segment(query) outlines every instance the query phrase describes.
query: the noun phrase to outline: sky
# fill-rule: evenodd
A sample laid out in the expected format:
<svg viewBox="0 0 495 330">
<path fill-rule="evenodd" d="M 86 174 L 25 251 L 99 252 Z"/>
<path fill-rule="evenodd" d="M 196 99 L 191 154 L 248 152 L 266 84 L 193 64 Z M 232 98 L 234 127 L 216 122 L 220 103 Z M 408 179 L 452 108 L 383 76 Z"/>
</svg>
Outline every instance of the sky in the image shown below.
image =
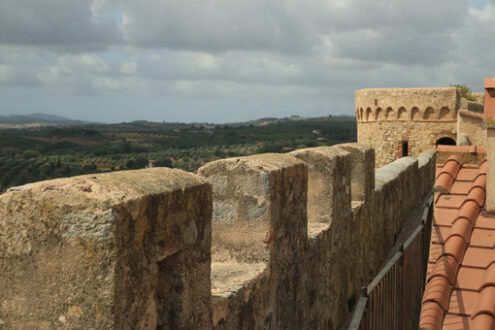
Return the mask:
<svg viewBox="0 0 495 330">
<path fill-rule="evenodd" d="M 466 84 L 475 91 L 483 91 L 483 78 L 495 76 L 495 0 L 177 0 L 0 0 L 0 115 L 42 112 L 90 121 L 117 122 L 137 120 L 223 123 L 267 117 L 341 115 L 354 115 L 354 91 L 363 88 L 390 87 L 428 87 Z"/>
</svg>

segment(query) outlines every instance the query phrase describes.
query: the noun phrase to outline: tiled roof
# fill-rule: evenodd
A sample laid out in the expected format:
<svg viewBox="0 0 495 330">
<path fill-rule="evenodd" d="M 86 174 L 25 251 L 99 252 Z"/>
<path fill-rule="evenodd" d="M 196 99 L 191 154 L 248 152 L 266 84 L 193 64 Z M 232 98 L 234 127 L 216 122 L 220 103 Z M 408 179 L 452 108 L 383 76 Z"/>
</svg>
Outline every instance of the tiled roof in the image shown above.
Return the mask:
<svg viewBox="0 0 495 330">
<path fill-rule="evenodd" d="M 442 165 L 438 166 L 434 190 L 438 193 L 436 199 L 426 287 L 423 297 L 420 321 L 420 327 L 428 329 L 495 329 L 495 219 L 487 215 L 484 210 L 486 198 L 486 159 L 477 164 L 463 164 L 456 156 L 451 156 Z"/>
</svg>

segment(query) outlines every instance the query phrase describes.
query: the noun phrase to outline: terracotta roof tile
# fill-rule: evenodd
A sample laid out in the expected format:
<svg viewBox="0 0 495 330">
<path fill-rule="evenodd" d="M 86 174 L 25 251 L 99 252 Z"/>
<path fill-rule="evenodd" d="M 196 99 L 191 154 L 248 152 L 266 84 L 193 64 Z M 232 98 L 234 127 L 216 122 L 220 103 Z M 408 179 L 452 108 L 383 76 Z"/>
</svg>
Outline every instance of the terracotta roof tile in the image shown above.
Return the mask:
<svg viewBox="0 0 495 330">
<path fill-rule="evenodd" d="M 427 283 L 423 297 L 423 304 L 420 321 L 422 327 L 434 329 L 495 329 L 495 219 L 483 214 L 482 210 L 486 202 L 486 159 L 478 164 L 463 164 L 452 156 L 441 166 L 437 166 L 437 179 L 436 186 L 442 186 L 436 190 L 442 193 L 436 196 L 430 251 L 427 274 Z M 462 149 L 448 147 L 457 153 Z M 451 182 L 447 177 L 451 177 L 456 172 Z M 463 159 L 467 157 L 457 155 Z"/>
<path fill-rule="evenodd" d="M 485 268 L 492 256 L 492 250 L 484 248 L 472 247 L 470 246 L 466 251 L 463 261 L 463 265 L 474 267 L 481 267 Z"/>
<path fill-rule="evenodd" d="M 456 180 L 463 181 L 474 181 L 478 175 L 479 173 L 479 169 L 477 168 L 463 168 L 459 170 Z"/>
<path fill-rule="evenodd" d="M 421 312 L 420 327 L 433 330 L 440 330 L 442 321 L 444 316 L 444 311 L 438 303 L 429 301 L 430 302 L 426 302 L 422 305 Z"/>
<path fill-rule="evenodd" d="M 481 213 L 478 217 L 478 218 L 476 222 L 476 227 L 478 228 L 495 229 L 495 218 L 489 217 Z"/>
<path fill-rule="evenodd" d="M 453 284 L 457 275 L 458 263 L 454 257 L 450 255 L 443 254 L 436 262 L 428 279 L 430 282 L 434 278 L 439 276 L 443 277 L 448 280 L 452 284 Z"/>
<path fill-rule="evenodd" d="M 487 160 L 485 159 L 480 163 L 479 168 L 480 172 L 485 173 L 486 175 L 487 169 Z"/>
<path fill-rule="evenodd" d="M 451 226 L 453 221 L 459 213 L 459 210 L 455 209 L 440 208 L 436 207 L 434 211 L 434 217 L 433 221 L 435 225 L 444 226 Z"/>
<path fill-rule="evenodd" d="M 487 314 L 479 314 L 474 317 L 471 323 L 472 325 L 471 329 L 490 330 L 494 330 L 495 328 L 495 321 L 493 317 L 491 315 Z"/>
<path fill-rule="evenodd" d="M 455 194 L 460 194 L 467 195 L 472 187 L 473 187 L 472 182 L 466 181 L 455 181 L 452 186 L 450 193 Z"/>
<path fill-rule="evenodd" d="M 483 205 L 485 201 L 485 195 L 486 197 L 485 189 L 476 186 L 471 189 L 469 195 L 468 193 L 467 199 L 464 200 L 463 204 L 469 201 L 473 201 L 477 203 L 480 208 L 484 206 Z"/>
<path fill-rule="evenodd" d="M 450 330 L 469 329 L 470 327 L 471 321 L 470 317 L 458 315 L 451 314 L 447 314 L 444 319 L 443 321 L 443 325 L 442 329 L 445 330 Z"/>
<path fill-rule="evenodd" d="M 470 240 L 473 227 L 473 223 L 469 220 L 465 218 L 459 218 L 454 221 L 449 237 L 452 236 L 456 236 L 456 235 L 463 238 L 466 243 L 469 243 Z"/>
<path fill-rule="evenodd" d="M 457 219 L 465 218 L 473 223 L 475 223 L 475 219 L 477 218 L 480 211 L 480 207 L 479 206 L 476 202 L 472 201 L 467 201 L 467 202 L 463 204 L 456 218 Z"/>
<path fill-rule="evenodd" d="M 443 254 L 447 256 L 452 256 L 456 261 L 459 265 L 462 261 L 466 248 L 467 244 L 463 237 L 456 235 L 452 235 L 451 233 L 451 235 L 447 240 L 444 245 L 444 250 Z M 454 269 L 457 270 L 457 267 Z"/>
<path fill-rule="evenodd" d="M 480 228 L 474 228 L 471 235 L 472 241 L 471 247 L 472 246 L 489 248 L 493 248 L 495 245 L 495 230 Z"/>
<path fill-rule="evenodd" d="M 488 266 L 485 272 L 485 276 L 483 280 L 482 285 L 477 290 L 481 292 L 484 289 L 489 286 L 495 286 L 495 263 L 492 263 L 492 264 Z"/>
<path fill-rule="evenodd" d="M 443 277 L 439 276 L 434 278 L 428 282 L 422 302 L 424 303 L 430 301 L 435 302 L 441 306 L 443 310 L 447 310 L 449 301 L 450 291 L 451 284 Z"/>
<path fill-rule="evenodd" d="M 485 286 L 477 296 L 478 300 L 476 306 L 472 312 L 473 318 L 480 314 L 489 314 L 493 317 L 495 317 L 495 286 Z"/>
<path fill-rule="evenodd" d="M 485 274 L 485 270 L 481 268 L 477 268 L 462 266 L 459 270 L 456 283 L 456 288 L 464 290 L 478 291 L 479 287 L 479 283 L 483 281 Z"/>
<path fill-rule="evenodd" d="M 462 164 L 456 157 L 452 156 L 444 163 L 443 167 L 438 167 L 437 171 L 436 180 L 434 187 L 434 190 L 438 192 L 445 193 L 449 192 L 456 177 L 460 168 L 461 168 Z"/>
<path fill-rule="evenodd" d="M 457 208 L 461 207 L 463 203 L 466 199 L 466 196 L 462 195 L 441 195 L 439 199 L 437 200 L 436 207 L 451 208 Z"/>
<path fill-rule="evenodd" d="M 448 312 L 452 314 L 463 315 L 469 316 L 473 313 L 474 307 L 477 303 L 478 296 L 479 296 L 478 292 L 474 291 L 462 290 L 454 289 L 452 291 L 450 300 L 449 304 L 449 308 Z"/>
<path fill-rule="evenodd" d="M 442 226 L 433 226 L 432 231 L 431 241 L 432 243 L 436 243 L 443 244 L 449 235 L 450 235 L 451 229 L 450 227 Z"/>
<path fill-rule="evenodd" d="M 469 146 L 458 146 L 442 145 L 438 145 L 437 147 L 437 151 L 442 152 L 451 152 L 470 153 L 475 153 L 477 148 L 476 147 L 475 145 Z"/>
<path fill-rule="evenodd" d="M 430 248 L 430 259 L 429 257 L 430 263 L 434 265 L 440 256 L 443 255 L 444 249 L 444 248 L 443 244 L 432 244 Z"/>
</svg>

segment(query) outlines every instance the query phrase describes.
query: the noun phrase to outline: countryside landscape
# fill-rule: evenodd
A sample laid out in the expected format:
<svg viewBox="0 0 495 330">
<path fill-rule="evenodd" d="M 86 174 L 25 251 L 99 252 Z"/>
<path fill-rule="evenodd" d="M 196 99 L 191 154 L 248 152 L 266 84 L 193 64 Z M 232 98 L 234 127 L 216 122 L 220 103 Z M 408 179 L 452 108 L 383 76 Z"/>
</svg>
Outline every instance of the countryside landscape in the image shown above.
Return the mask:
<svg viewBox="0 0 495 330">
<path fill-rule="evenodd" d="M 274 118 L 265 118 L 253 121 L 227 124 L 147 122 L 143 121 L 115 124 L 104 124 L 73 121 L 64 118 L 38 114 L 30 117 L 24 116 L 7 116 L 0 118 L 0 193 L 11 187 L 48 179 L 95 173 L 144 168 L 148 166 L 162 166 L 194 171 L 207 162 L 222 158 L 268 152 L 288 152 L 299 148 L 329 145 L 356 141 L 356 123 L 354 117 L 341 116 L 310 118 L 295 116 L 280 119 Z"/>
</svg>

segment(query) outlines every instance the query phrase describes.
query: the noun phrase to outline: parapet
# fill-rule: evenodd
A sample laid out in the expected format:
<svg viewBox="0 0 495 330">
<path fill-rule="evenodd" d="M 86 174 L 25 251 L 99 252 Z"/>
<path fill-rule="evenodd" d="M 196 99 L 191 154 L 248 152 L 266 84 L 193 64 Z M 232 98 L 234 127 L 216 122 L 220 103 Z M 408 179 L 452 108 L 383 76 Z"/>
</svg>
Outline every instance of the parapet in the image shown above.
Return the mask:
<svg viewBox="0 0 495 330">
<path fill-rule="evenodd" d="M 265 154 L 225 159 L 205 164 L 196 175 L 178 170 L 159 168 L 85 176 L 41 182 L 15 189 L 0 196 L 0 325 L 10 328 L 111 328 L 233 329 L 238 328 L 342 328 L 353 307 L 360 288 L 374 275 L 392 247 L 405 219 L 413 208 L 421 205 L 423 196 L 431 191 L 434 175 L 434 155 L 431 151 L 421 154 L 419 159 L 403 158 L 375 172 L 373 149 L 359 144 L 345 144 L 329 147 L 308 148 L 285 154 Z"/>
<path fill-rule="evenodd" d="M 311 223 L 318 223 L 329 224 L 334 220 L 347 217 L 351 212 L 351 154 L 343 149 L 336 147 L 319 147 L 296 150 L 289 154 L 307 163 L 309 169 L 308 198 L 308 221 Z"/>
<path fill-rule="evenodd" d="M 247 317 L 253 318 L 253 328 L 262 328 L 268 318 L 272 324 L 290 326 L 298 314 L 296 309 L 302 304 L 293 300 L 297 295 L 297 275 L 300 271 L 299 251 L 307 239 L 307 218 L 306 211 L 308 174 L 306 164 L 294 157 L 282 154 L 261 154 L 252 156 L 225 159 L 208 163 L 198 170 L 198 174 L 209 180 L 213 188 L 213 231 L 212 264 L 213 322 L 215 327 L 240 328 Z M 260 299 L 269 303 L 256 306 L 249 305 L 253 299 Z M 255 316 L 240 313 L 247 306 Z"/>
<path fill-rule="evenodd" d="M 5 328 L 70 329 L 118 329 L 195 328 L 199 324 L 208 324 L 210 316 L 209 298 L 210 294 L 211 190 L 206 180 L 186 171 L 158 168 L 136 171 L 124 171 L 39 182 L 0 195 L 0 302 L 0 322 Z"/>
<path fill-rule="evenodd" d="M 351 153 L 352 172 L 351 176 L 352 178 L 352 201 L 370 202 L 371 201 L 375 186 L 375 152 L 373 148 L 359 143 L 338 144 L 338 147 Z"/>
<path fill-rule="evenodd" d="M 365 89 L 359 90 L 355 92 L 355 97 L 356 117 L 358 122 L 387 121 L 457 121 L 457 112 L 461 104 L 461 97 L 460 90 L 455 87 L 444 87 L 442 88 L 387 88 Z"/>
</svg>

